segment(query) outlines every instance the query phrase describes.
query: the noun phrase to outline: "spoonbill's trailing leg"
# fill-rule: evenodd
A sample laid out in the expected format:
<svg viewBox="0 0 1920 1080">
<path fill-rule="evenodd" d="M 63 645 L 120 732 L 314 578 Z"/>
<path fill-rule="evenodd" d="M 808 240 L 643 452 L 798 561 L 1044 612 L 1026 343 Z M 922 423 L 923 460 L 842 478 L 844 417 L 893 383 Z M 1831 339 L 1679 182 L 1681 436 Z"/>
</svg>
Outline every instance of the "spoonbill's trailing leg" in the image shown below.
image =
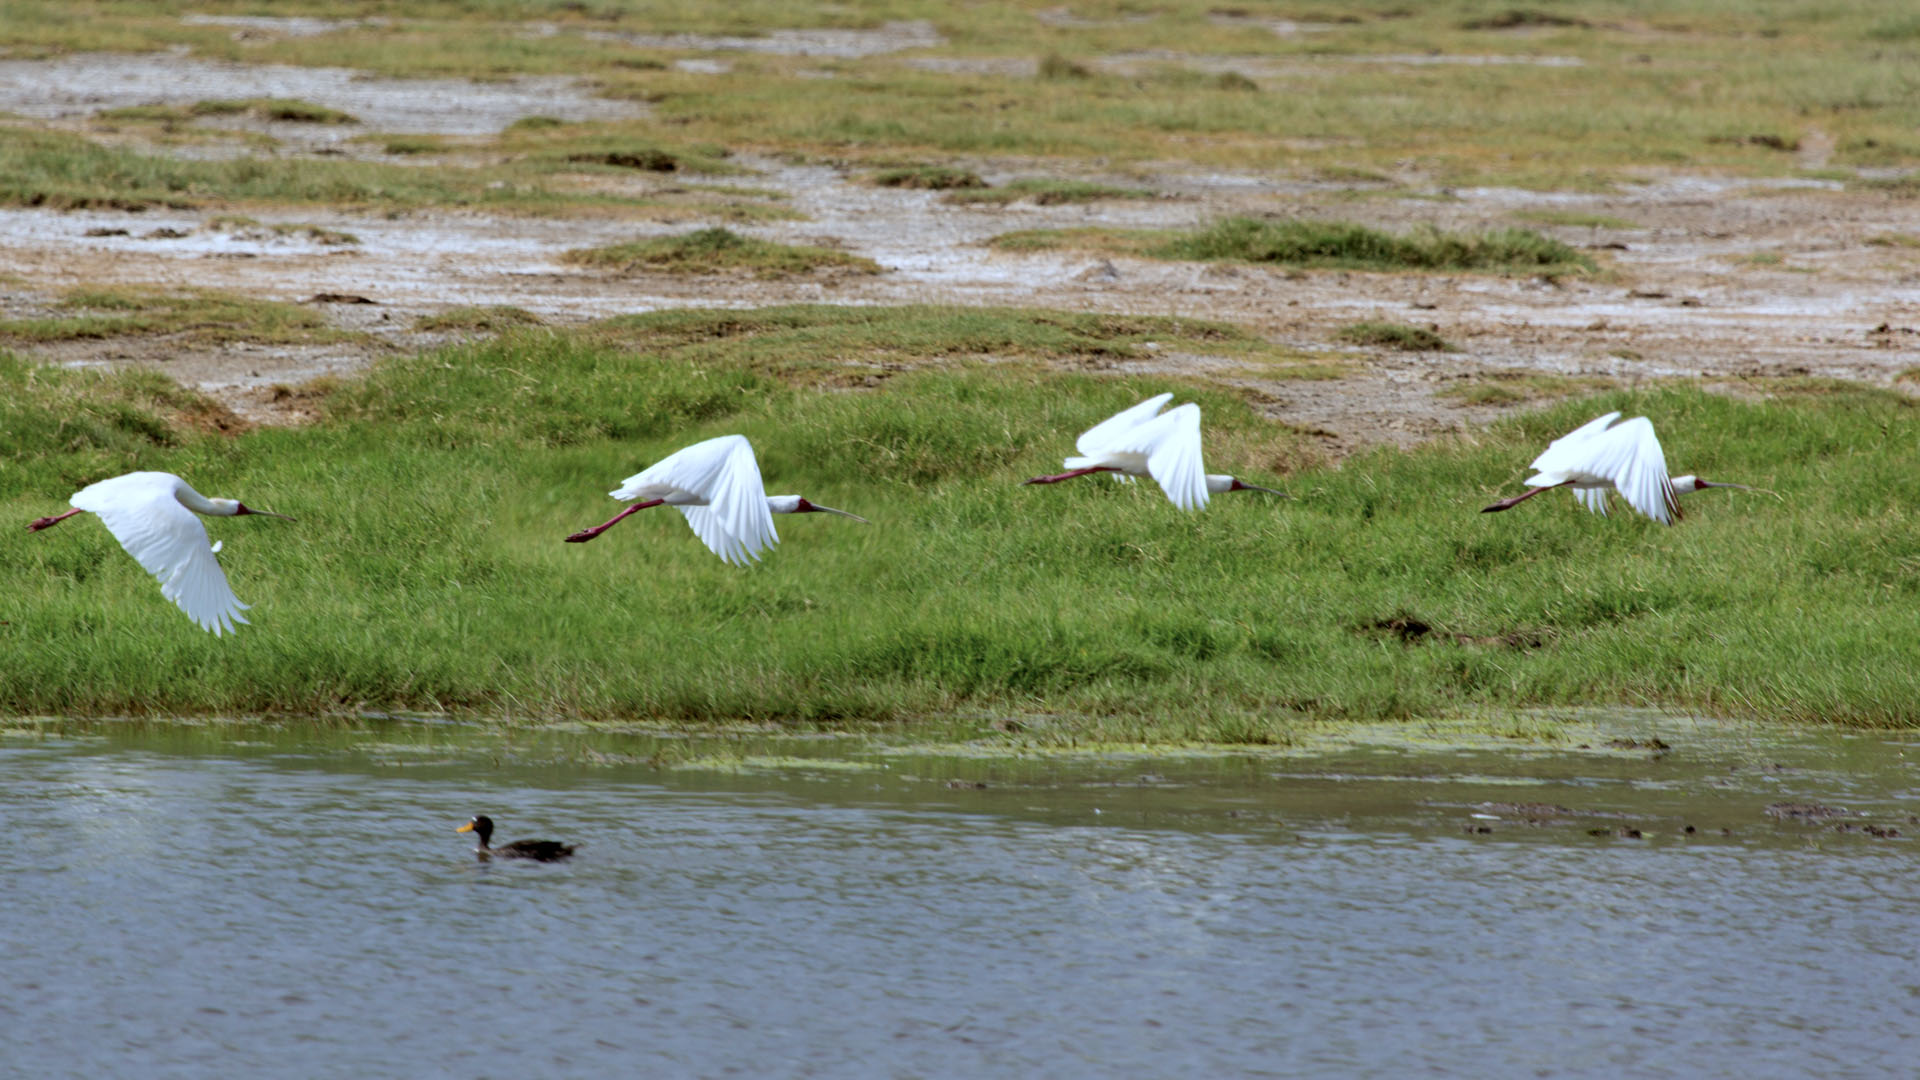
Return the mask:
<svg viewBox="0 0 1920 1080">
<path fill-rule="evenodd" d="M 603 524 L 576 532 L 565 538 L 566 543 L 583 543 L 593 540 L 619 522 L 631 515 L 645 509 L 664 504 L 665 499 L 654 499 L 635 504 L 625 509 Z"/>
<path fill-rule="evenodd" d="M 27 525 L 28 531 L 38 531 L 50 527 L 78 514 L 86 511 L 76 508 L 59 515 L 38 518 Z"/>
<path fill-rule="evenodd" d="M 1095 466 L 1076 469 L 1060 474 L 1036 477 L 1023 482 L 1027 484 L 1050 484 L 1090 474 L 1102 472 L 1116 472 L 1121 470 L 1108 466 Z"/>
</svg>

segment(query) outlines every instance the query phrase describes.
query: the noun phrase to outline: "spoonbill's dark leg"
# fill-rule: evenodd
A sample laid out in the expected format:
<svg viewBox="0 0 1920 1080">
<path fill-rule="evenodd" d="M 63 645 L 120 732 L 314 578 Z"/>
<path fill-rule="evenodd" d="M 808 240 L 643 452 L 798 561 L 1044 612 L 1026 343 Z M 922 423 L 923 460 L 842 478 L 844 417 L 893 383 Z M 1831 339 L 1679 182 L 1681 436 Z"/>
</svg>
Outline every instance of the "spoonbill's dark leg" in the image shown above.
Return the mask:
<svg viewBox="0 0 1920 1080">
<path fill-rule="evenodd" d="M 566 537 L 564 542 L 573 543 L 583 543 L 594 539 L 625 518 L 641 510 L 662 504 L 665 500 L 655 499 L 634 504 L 625 509 L 606 522 L 598 526 L 582 530 Z"/>
<path fill-rule="evenodd" d="M 1036 477 L 1022 483 L 1026 484 L 1050 484 L 1094 473 L 1119 470 L 1104 465 L 1073 470 L 1062 474 Z"/>
<path fill-rule="evenodd" d="M 83 512 L 82 510 L 76 508 L 57 516 L 41 517 L 29 523 L 26 527 L 31 531 L 38 531 L 52 526 L 68 518 Z"/>
<path fill-rule="evenodd" d="M 1561 484 L 1533 488 L 1522 494 L 1496 503 L 1482 509 L 1482 513 L 1498 512 L 1506 510 L 1542 492 L 1570 485 L 1572 480 Z"/>
</svg>

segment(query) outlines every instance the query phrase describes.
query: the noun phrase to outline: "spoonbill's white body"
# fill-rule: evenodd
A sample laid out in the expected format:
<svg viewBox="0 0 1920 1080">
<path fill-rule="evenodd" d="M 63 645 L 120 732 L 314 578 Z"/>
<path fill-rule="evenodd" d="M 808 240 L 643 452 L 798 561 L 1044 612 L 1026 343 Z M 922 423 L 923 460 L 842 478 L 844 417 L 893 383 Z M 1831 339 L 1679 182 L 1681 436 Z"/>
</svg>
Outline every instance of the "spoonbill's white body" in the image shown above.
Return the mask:
<svg viewBox="0 0 1920 1080">
<path fill-rule="evenodd" d="M 1670 524 L 1682 516 L 1675 496 L 1713 487 L 1755 490 L 1744 485 L 1708 481 L 1690 474 L 1669 479 L 1665 457 L 1650 420 L 1641 416 L 1615 424 L 1621 414 L 1617 411 L 1601 416 L 1553 442 L 1530 466 L 1536 473 L 1527 480 L 1530 491 L 1483 508 L 1483 512 L 1501 512 L 1546 490 L 1570 486 L 1577 501 L 1588 510 L 1605 515 L 1608 491 L 1614 492 L 1643 515 L 1662 524 Z"/>
<path fill-rule="evenodd" d="M 70 497 L 71 512 L 38 519 L 27 526 L 32 532 L 45 529 L 81 512 L 94 512 L 127 552 L 160 582 L 163 597 L 180 607 L 198 626 L 219 635 L 249 621 L 239 613 L 250 606 L 238 601 L 216 559 L 218 544 L 211 544 L 204 526 L 196 516 L 281 515 L 252 509 L 236 500 L 204 497 L 177 475 L 161 472 L 134 472 L 94 483 Z"/>
<path fill-rule="evenodd" d="M 1098 472 L 1111 472 L 1122 478 L 1152 477 L 1176 508 L 1190 511 L 1204 509 L 1210 495 L 1250 489 L 1286 497 L 1283 492 L 1244 483 L 1229 475 L 1205 474 L 1201 445 L 1199 405 L 1190 402 L 1162 412 L 1173 393 L 1162 393 L 1120 412 L 1084 432 L 1075 443 L 1080 456 L 1065 458 L 1066 473 L 1032 478 L 1027 484 L 1048 484 Z"/>
<path fill-rule="evenodd" d="M 700 442 L 677 451 L 647 469 L 626 479 L 610 497 L 636 503 L 601 525 L 576 532 L 565 539 L 572 544 L 590 541 L 633 513 L 659 504 L 678 508 L 701 541 L 726 562 L 744 566 L 779 542 L 771 514 L 827 512 L 866 522 L 857 515 L 815 504 L 798 495 L 767 496 L 751 445 L 743 435 L 726 435 Z"/>
</svg>

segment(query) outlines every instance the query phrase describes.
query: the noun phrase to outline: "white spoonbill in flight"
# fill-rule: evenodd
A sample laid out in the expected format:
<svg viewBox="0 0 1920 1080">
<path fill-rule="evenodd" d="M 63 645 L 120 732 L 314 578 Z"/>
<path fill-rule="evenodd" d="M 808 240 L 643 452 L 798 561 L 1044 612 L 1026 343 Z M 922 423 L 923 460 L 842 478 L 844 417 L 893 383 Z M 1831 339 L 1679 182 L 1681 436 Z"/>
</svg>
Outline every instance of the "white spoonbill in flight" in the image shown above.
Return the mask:
<svg viewBox="0 0 1920 1080">
<path fill-rule="evenodd" d="M 564 539 L 571 544 L 591 541 L 620 521 L 642 509 L 665 504 L 679 510 L 702 542 L 727 562 L 743 566 L 779 542 L 771 514 L 825 512 L 867 522 L 857 515 L 813 503 L 798 495 L 766 496 L 752 447 L 744 435 L 720 436 L 683 448 L 623 482 L 621 487 L 609 493 L 615 500 L 638 501 L 603 524 L 574 533 Z"/>
<path fill-rule="evenodd" d="M 195 514 L 214 516 L 261 515 L 293 520 L 283 515 L 251 508 L 236 500 L 204 497 L 177 475 L 161 472 L 134 472 L 94 483 L 71 496 L 72 511 L 35 520 L 27 526 L 30 531 L 41 531 L 82 512 L 94 512 L 127 552 L 160 582 L 163 597 L 177 605 L 197 624 L 218 636 L 249 621 L 239 613 L 250 606 L 236 599 L 215 557 L 219 545 L 210 545 L 207 532 Z"/>
<path fill-rule="evenodd" d="M 1202 459 L 1199 405 L 1186 403 L 1162 413 L 1161 409 L 1173 398 L 1173 393 L 1162 393 L 1120 412 L 1083 433 L 1075 443 L 1080 456 L 1065 458 L 1066 473 L 1031 478 L 1026 484 L 1049 484 L 1099 472 L 1111 472 L 1127 478 L 1151 476 L 1175 506 L 1183 510 L 1204 510 L 1210 494 L 1247 490 L 1288 497 L 1284 492 L 1245 483 L 1227 475 L 1205 473 Z"/>
<path fill-rule="evenodd" d="M 1526 481 L 1531 490 L 1483 508 L 1482 513 L 1502 512 L 1546 490 L 1570 486 L 1578 502 L 1594 513 L 1606 514 L 1607 491 L 1612 490 L 1637 511 L 1662 524 L 1670 524 L 1682 516 L 1675 496 L 1707 488 L 1731 488 L 1756 490 L 1745 485 L 1708 481 L 1689 474 L 1669 479 L 1664 454 L 1650 421 L 1643 416 L 1615 424 L 1621 414 L 1617 411 L 1603 415 L 1551 443 L 1530 466 L 1536 473 Z"/>
</svg>

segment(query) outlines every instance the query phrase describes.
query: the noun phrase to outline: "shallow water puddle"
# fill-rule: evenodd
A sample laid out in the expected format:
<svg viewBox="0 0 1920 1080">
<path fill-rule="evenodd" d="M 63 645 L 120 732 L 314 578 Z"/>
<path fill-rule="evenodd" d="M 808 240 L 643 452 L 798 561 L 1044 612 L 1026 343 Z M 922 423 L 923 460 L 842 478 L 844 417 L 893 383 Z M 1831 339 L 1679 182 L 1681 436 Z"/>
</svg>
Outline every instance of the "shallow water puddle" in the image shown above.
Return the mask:
<svg viewBox="0 0 1920 1080">
<path fill-rule="evenodd" d="M 299 1054 L 342 1075 L 609 1075 L 642 1063 L 671 1075 L 1393 1075 L 1472 1066 L 1472 1075 L 1900 1075 L 1913 1061 L 1920 904 L 1912 895 L 1916 740 L 1884 735 L 1800 734 L 1636 718 L 1534 725 L 1544 744 L 1438 728 L 1330 729 L 1285 752 L 1039 754 L 1005 742 L 932 749 L 870 740 L 487 727 L 425 722 L 178 725 L 20 725 L 0 735 L 0 879 L 6 887 L 0 1015 L 35 1033 L 7 1053 L 22 1075 L 260 1075 Z M 569 864 L 479 863 L 453 828 L 478 811 L 499 821 L 497 841 L 543 836 L 586 845 Z"/>
</svg>

